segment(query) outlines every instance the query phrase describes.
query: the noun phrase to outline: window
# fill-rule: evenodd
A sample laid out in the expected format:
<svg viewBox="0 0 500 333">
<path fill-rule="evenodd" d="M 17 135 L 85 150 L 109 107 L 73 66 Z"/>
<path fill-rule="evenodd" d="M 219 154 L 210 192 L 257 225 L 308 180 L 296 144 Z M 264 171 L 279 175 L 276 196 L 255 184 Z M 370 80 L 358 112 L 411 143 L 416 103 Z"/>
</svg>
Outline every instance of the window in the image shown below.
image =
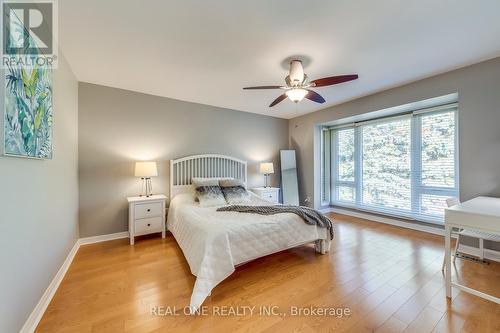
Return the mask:
<svg viewBox="0 0 500 333">
<path fill-rule="evenodd" d="M 322 141 L 322 203 L 344 206 L 432 222 L 442 222 L 447 198 L 458 196 L 457 121 L 457 105 L 453 104 L 402 115 L 343 126 L 324 129 Z"/>
<path fill-rule="evenodd" d="M 349 128 L 347 129 L 343 129 L 334 132 L 334 142 L 336 142 L 336 159 L 334 164 L 336 168 L 335 178 L 336 192 L 334 196 L 338 201 L 353 202 L 355 201 L 355 176 L 354 169 L 355 171 L 354 152 L 354 129 Z"/>
</svg>

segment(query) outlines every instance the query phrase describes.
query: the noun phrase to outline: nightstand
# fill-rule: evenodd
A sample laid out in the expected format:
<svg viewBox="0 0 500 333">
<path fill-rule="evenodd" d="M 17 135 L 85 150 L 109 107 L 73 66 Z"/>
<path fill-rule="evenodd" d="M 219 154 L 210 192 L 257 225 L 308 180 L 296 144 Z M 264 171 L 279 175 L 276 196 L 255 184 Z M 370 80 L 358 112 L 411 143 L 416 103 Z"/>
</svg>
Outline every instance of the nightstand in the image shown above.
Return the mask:
<svg viewBox="0 0 500 333">
<path fill-rule="evenodd" d="M 268 201 L 278 204 L 279 202 L 279 194 L 280 188 L 268 187 L 259 187 L 257 188 L 251 188 L 250 191 L 251 191 L 261 198 Z"/>
<path fill-rule="evenodd" d="M 165 207 L 166 195 L 153 195 L 149 197 L 142 196 L 134 197 L 128 197 L 127 200 L 129 204 L 129 230 L 130 244 L 134 245 L 134 237 L 153 233 L 162 232 L 162 238 L 165 238 L 165 221 L 166 209 Z"/>
</svg>

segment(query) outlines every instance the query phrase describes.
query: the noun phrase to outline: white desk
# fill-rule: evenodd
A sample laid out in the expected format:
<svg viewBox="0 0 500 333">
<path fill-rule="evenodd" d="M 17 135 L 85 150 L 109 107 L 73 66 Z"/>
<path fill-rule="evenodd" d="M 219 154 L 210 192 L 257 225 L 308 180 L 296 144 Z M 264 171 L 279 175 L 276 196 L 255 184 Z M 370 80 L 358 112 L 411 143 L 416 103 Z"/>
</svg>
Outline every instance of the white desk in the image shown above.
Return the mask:
<svg viewBox="0 0 500 333">
<path fill-rule="evenodd" d="M 451 281 L 451 232 L 453 228 L 458 228 L 483 231 L 498 234 L 500 234 L 500 198 L 486 197 L 478 197 L 445 209 L 445 251 L 446 273 L 446 296 L 451 299 L 452 286 L 464 291 L 500 304 L 500 298 L 487 294 Z"/>
</svg>

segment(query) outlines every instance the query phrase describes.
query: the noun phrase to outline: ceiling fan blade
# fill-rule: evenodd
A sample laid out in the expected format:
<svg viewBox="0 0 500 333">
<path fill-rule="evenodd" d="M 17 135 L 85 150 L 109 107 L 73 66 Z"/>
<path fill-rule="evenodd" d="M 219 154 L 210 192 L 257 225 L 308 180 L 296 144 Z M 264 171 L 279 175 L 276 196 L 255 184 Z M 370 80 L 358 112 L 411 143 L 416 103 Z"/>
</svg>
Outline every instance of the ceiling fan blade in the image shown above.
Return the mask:
<svg viewBox="0 0 500 333">
<path fill-rule="evenodd" d="M 310 90 L 308 90 L 308 92 L 305 97 L 306 98 L 312 101 L 319 103 L 324 103 L 325 101 L 325 99 L 320 95 L 314 91 Z"/>
<path fill-rule="evenodd" d="M 253 87 L 245 87 L 242 89 L 247 90 L 264 89 L 279 89 L 283 87 L 280 86 L 257 86 Z"/>
<path fill-rule="evenodd" d="M 282 101 L 287 98 L 287 95 L 285 94 L 283 94 L 281 95 L 272 102 L 269 106 L 269 107 L 273 107 L 274 106 Z"/>
<path fill-rule="evenodd" d="M 358 77 L 357 73 L 353 75 L 345 75 L 328 77 L 315 80 L 311 81 L 311 84 L 316 87 L 319 87 L 333 85 L 349 81 L 354 80 L 358 78 Z"/>
</svg>

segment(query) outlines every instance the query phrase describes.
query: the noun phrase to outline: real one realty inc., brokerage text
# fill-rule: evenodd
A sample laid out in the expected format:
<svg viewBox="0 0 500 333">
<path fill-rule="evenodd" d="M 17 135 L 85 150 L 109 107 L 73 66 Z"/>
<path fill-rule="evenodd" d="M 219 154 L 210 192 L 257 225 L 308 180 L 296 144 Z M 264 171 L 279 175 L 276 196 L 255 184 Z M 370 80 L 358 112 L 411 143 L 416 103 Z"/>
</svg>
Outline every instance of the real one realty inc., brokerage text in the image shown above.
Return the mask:
<svg viewBox="0 0 500 333">
<path fill-rule="evenodd" d="M 194 311 L 188 306 L 179 308 L 174 306 L 151 306 L 150 314 L 154 316 L 180 316 L 184 315 L 213 316 L 218 316 L 222 317 L 231 316 L 304 316 L 327 317 L 343 318 L 351 316 L 351 309 L 348 307 L 321 307 L 309 306 L 305 307 L 295 306 L 291 306 L 284 310 L 280 306 L 273 305 L 271 306 L 202 306 Z"/>
</svg>

